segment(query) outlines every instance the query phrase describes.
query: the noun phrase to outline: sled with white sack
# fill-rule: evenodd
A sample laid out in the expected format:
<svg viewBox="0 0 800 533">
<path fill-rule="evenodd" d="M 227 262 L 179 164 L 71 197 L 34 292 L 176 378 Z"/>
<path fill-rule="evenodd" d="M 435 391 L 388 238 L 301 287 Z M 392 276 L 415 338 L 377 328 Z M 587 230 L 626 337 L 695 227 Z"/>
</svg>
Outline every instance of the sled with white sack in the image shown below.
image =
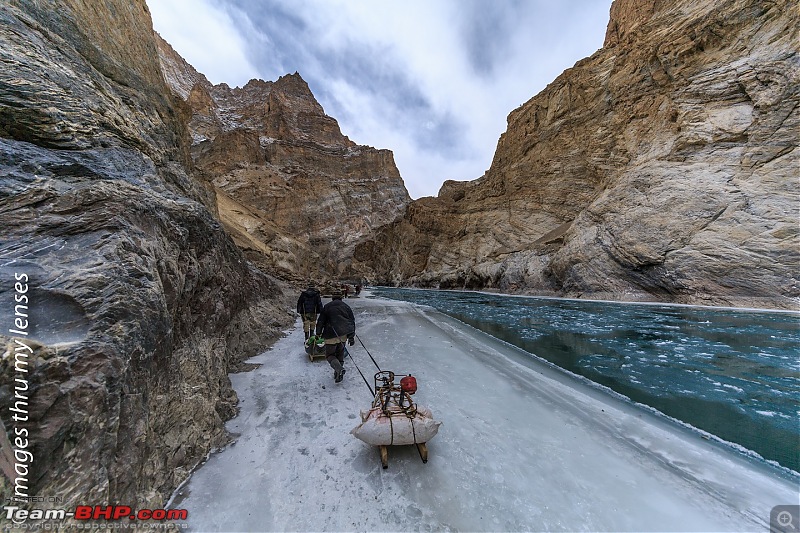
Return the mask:
<svg viewBox="0 0 800 533">
<path fill-rule="evenodd" d="M 427 464 L 428 456 L 426 443 L 437 434 L 441 422 L 434 419 L 430 410 L 414 403 L 410 396 L 416 392 L 416 380 L 411 374 L 401 379 L 399 385 L 394 383 L 395 374 L 389 371 L 380 371 L 374 376 L 375 390 L 375 397 L 369 410 L 361 412 L 362 423 L 351 430 L 351 434 L 368 444 L 379 446 L 383 469 L 388 468 L 388 446 L 399 445 L 415 445 L 423 462 Z"/>
</svg>

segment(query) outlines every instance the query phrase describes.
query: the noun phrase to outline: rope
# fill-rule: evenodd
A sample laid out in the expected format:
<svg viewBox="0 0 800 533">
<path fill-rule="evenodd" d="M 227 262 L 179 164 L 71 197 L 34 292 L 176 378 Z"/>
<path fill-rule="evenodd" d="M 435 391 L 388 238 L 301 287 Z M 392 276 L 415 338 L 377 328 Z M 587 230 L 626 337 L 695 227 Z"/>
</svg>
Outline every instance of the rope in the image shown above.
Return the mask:
<svg viewBox="0 0 800 533">
<path fill-rule="evenodd" d="M 382 371 L 381 369 L 375 360 L 358 335 L 355 335 L 355 337 L 359 342 L 365 350 L 376 367 L 379 372 Z"/>
<path fill-rule="evenodd" d="M 374 398 L 375 394 L 375 393 L 367 380 L 356 363 L 346 346 L 344 348 L 345 353 L 349 356 L 355 367 L 358 371 L 367 386 L 370 391 L 371 394 Z"/>
<path fill-rule="evenodd" d="M 380 408 L 383 415 L 390 418 L 395 416 L 404 415 L 410 419 L 414 419 L 418 413 L 416 404 L 414 404 L 410 397 L 406 396 L 410 405 L 405 406 L 401 406 L 397 401 L 396 397 L 391 396 L 393 392 L 397 393 L 399 389 L 395 387 L 390 388 L 386 387 L 379 387 L 378 391 L 378 395 L 372 403 L 371 408 Z M 404 393 L 401 392 L 401 398 Z"/>
<path fill-rule="evenodd" d="M 342 346 L 344 349 L 344 353 L 350 356 L 350 360 L 353 361 L 353 366 L 355 366 L 359 374 L 361 374 L 361 379 L 363 379 L 365 384 L 366 384 L 370 394 L 372 394 L 373 398 L 375 397 L 375 391 L 370 387 L 369 382 L 364 376 L 364 374 L 361 370 L 356 363 L 356 361 L 350 353 L 350 350 L 347 349 L 347 343 L 343 341 Z M 341 338 L 341 336 L 333 325 L 334 324 L 329 324 L 336 338 Z"/>
<path fill-rule="evenodd" d="M 350 358 L 353 364 L 358 371 L 368 388 L 373 398 L 375 396 L 375 392 L 370 385 L 368 381 L 356 363 L 354 359 L 347 348 L 346 342 L 342 342 L 344 351 Z M 333 324 L 329 324 L 335 335 L 339 338 L 341 337 L 336 330 Z"/>
</svg>

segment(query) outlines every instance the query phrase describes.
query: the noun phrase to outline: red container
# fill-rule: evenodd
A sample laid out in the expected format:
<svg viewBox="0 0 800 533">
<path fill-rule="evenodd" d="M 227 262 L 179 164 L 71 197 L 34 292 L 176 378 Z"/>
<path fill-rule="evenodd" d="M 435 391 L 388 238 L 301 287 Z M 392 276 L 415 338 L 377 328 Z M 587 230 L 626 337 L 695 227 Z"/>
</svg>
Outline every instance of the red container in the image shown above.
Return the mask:
<svg viewBox="0 0 800 533">
<path fill-rule="evenodd" d="M 400 385 L 402 391 L 408 394 L 414 394 L 417 390 L 417 385 L 416 378 L 411 375 L 407 375 L 400 380 Z"/>
</svg>

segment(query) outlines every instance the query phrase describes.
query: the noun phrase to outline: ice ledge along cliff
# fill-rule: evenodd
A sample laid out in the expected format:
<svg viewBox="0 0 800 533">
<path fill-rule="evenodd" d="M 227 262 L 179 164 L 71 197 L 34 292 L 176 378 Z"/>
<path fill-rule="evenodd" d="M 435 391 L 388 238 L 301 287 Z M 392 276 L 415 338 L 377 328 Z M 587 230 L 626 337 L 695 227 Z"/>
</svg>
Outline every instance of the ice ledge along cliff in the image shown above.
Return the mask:
<svg viewBox="0 0 800 533">
<path fill-rule="evenodd" d="M 797 42 L 800 13 L 791 2 L 751 0 L 685 0 L 667 3 L 654 0 L 615 0 L 604 47 L 559 76 L 548 87 L 508 116 L 508 128 L 499 141 L 490 170 L 473 182 L 446 182 L 436 198 L 424 198 L 411 203 L 402 219 L 355 249 L 356 262 L 383 283 L 454 288 L 494 288 L 506 291 L 585 297 L 785 308 L 798 308 L 800 293 L 797 277 L 800 252 L 798 229 L 800 83 Z"/>
<path fill-rule="evenodd" d="M 35 455 L 23 482 L 29 495 L 63 497 L 62 507 L 109 503 L 158 508 L 210 449 L 225 442 L 223 421 L 234 413 L 237 399 L 227 375 L 230 368 L 263 347 L 292 321 L 279 283 L 251 266 L 214 217 L 215 200 L 191 171 L 188 105 L 172 97 L 161 73 L 151 19 L 144 0 L 14 0 L 0 4 L 0 187 L 0 334 L 5 352 L 0 362 L 0 416 L 3 433 L 26 429 L 25 447 Z M 8 331 L 17 311 L 29 316 L 29 336 L 18 335 L 34 352 L 18 363 Z M 27 275 L 27 308 L 14 308 L 15 274 Z M 0 466 L 13 479 L 8 448 L 3 448 Z M 7 477 L 0 474 L 0 495 L 12 493 Z M 10 419 L 14 405 L 28 413 L 21 422 Z"/>
<path fill-rule="evenodd" d="M 378 228 L 400 217 L 410 199 L 390 151 L 357 145 L 341 133 L 337 121 L 326 115 L 299 73 L 284 76 L 275 81 L 252 80 L 241 88 L 231 88 L 225 84 L 213 85 L 182 58 L 162 39 L 158 38 L 161 67 L 173 93 L 187 103 L 193 113 L 189 125 L 193 140 L 190 153 L 201 175 L 215 192 L 221 221 L 249 258 L 267 270 L 289 279 L 316 278 L 359 275 L 349 267 L 354 246 Z"/>
</svg>

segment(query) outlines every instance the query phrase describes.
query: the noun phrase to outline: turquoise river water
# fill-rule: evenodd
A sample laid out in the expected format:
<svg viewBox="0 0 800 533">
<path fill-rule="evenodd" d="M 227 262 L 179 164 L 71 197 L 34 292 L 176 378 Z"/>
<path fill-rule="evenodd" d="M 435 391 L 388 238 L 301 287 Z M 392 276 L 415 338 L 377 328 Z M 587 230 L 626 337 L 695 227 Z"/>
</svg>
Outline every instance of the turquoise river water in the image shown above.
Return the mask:
<svg viewBox="0 0 800 533">
<path fill-rule="evenodd" d="M 498 295 L 469 292 L 379 288 L 372 291 L 375 295 L 429 306 L 574 373 L 582 376 L 681 421 L 748 449 L 787 468 L 800 472 L 800 314 L 791 313 L 696 307 L 587 301 Z"/>
</svg>

